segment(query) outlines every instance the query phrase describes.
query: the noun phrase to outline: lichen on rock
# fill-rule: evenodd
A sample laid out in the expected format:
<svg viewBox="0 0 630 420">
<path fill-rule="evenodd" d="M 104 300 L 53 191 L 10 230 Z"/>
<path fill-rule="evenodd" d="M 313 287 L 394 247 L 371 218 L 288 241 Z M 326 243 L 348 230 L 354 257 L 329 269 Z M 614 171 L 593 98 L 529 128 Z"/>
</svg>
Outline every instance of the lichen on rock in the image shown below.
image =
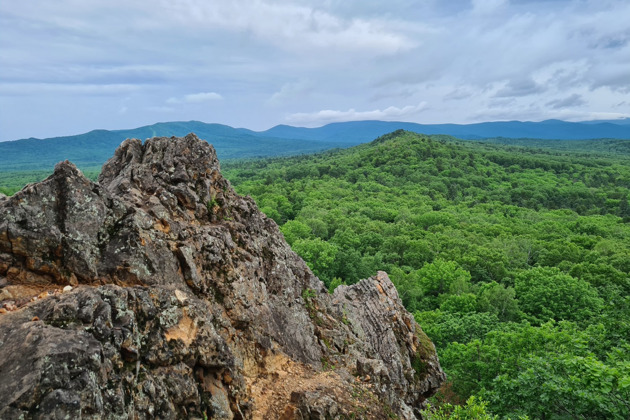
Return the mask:
<svg viewBox="0 0 630 420">
<path fill-rule="evenodd" d="M 287 244 L 275 223 L 260 212 L 251 198 L 237 195 L 222 174 L 213 147 L 191 134 L 183 138 L 154 138 L 146 141 L 126 140 L 104 166 L 97 184 L 90 181 L 70 162 L 59 163 L 50 177 L 0 201 L 0 396 L 0 419 L 27 418 L 215 418 L 219 419 L 298 418 L 414 418 L 444 379 L 433 346 L 403 306 L 391 281 L 383 271 L 352 286 L 341 286 L 331 295 Z"/>
</svg>

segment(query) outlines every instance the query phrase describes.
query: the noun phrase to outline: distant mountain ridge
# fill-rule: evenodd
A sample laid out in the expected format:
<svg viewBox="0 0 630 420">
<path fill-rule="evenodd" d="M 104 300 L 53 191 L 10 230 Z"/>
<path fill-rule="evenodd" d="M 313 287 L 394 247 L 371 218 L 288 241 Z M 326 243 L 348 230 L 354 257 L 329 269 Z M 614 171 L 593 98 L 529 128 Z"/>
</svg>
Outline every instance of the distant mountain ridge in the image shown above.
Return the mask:
<svg viewBox="0 0 630 420">
<path fill-rule="evenodd" d="M 464 139 L 503 138 L 560 139 L 570 140 L 606 138 L 611 139 L 630 139 L 630 119 L 619 120 L 575 122 L 552 120 L 538 122 L 523 122 L 519 121 L 491 122 L 464 125 L 458 124 L 421 124 L 406 122 L 364 121 L 332 123 L 318 128 L 308 128 L 279 125 L 267 130 L 258 132 L 243 128 L 234 128 L 226 125 L 205 123 L 198 121 L 158 123 L 133 129 L 121 130 L 95 130 L 79 135 L 41 139 L 32 138 L 5 142 L 0 142 L 0 172 L 51 169 L 57 162 L 68 159 L 73 161 L 80 167 L 100 167 L 120 143 L 127 138 L 146 138 L 158 136 L 183 136 L 191 132 L 213 144 L 221 159 L 264 157 L 308 153 L 339 147 L 346 147 L 370 141 L 382 135 L 399 129 L 426 134 L 445 134 Z"/>
<path fill-rule="evenodd" d="M 595 121 L 575 122 L 569 122 L 557 120 L 548 120 L 537 122 L 508 121 L 504 122 L 488 122 L 472 124 L 423 124 L 404 122 L 365 121 L 333 123 L 317 128 L 305 128 L 280 125 L 263 132 L 267 136 L 282 138 L 292 138 L 308 140 L 330 140 L 336 138 L 343 139 L 350 144 L 369 135 L 373 138 L 400 129 L 425 134 L 442 134 L 454 136 L 463 139 L 474 139 L 500 137 L 516 138 L 580 140 L 601 138 L 620 139 L 630 139 L 630 118 L 616 121 L 610 120 L 602 122 Z"/>
<path fill-rule="evenodd" d="M 340 143 L 330 144 L 326 141 L 315 142 L 298 139 L 274 138 L 246 129 L 237 129 L 226 125 L 205 123 L 196 121 L 174 122 L 158 123 L 133 129 L 121 130 L 94 130 L 83 134 L 43 139 L 32 138 L 5 142 L 0 142 L 0 172 L 51 169 L 58 161 L 71 160 L 81 167 L 101 166 L 121 143 L 128 138 L 144 139 L 154 137 L 180 137 L 192 132 L 214 145 L 221 159 L 247 158 L 284 155 L 315 152 L 340 146 Z"/>
</svg>

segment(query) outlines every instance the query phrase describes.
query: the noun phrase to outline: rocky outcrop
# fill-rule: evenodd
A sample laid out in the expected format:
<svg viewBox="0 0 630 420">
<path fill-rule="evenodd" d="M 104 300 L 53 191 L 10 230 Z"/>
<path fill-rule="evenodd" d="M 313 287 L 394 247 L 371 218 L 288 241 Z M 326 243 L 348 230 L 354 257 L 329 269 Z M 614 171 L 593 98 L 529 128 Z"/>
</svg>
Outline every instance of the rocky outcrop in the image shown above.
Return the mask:
<svg viewBox="0 0 630 420">
<path fill-rule="evenodd" d="M 125 141 L 105 165 L 97 183 L 89 182 L 71 162 L 58 163 L 52 176 L 0 202 L 0 418 L 79 418 L 94 419 L 163 418 L 269 419 L 380 418 L 416 418 L 426 398 L 434 393 L 444 379 L 432 344 L 404 307 L 385 272 L 351 286 L 341 286 L 331 295 L 286 243 L 274 222 L 263 215 L 250 198 L 237 195 L 221 174 L 213 147 L 190 134 L 184 138 L 160 138 Z"/>
</svg>

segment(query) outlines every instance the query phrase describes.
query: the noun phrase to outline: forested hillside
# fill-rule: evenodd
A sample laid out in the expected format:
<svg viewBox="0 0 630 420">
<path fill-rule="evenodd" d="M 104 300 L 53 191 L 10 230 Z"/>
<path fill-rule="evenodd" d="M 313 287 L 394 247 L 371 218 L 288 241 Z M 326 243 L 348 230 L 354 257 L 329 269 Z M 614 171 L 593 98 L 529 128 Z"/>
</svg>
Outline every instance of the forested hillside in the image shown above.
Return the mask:
<svg viewBox="0 0 630 420">
<path fill-rule="evenodd" d="M 495 143 L 574 151 L 621 154 L 630 155 L 630 142 L 622 139 L 630 138 L 630 124 L 625 120 L 583 122 L 579 123 L 551 120 L 539 122 L 489 122 L 469 125 L 441 124 L 426 125 L 406 122 L 372 121 L 357 121 L 334 123 L 316 128 L 277 126 L 261 132 L 219 124 L 210 124 L 197 121 L 164 122 L 126 130 L 96 130 L 77 135 L 44 139 L 31 138 L 13 141 L 0 142 L 0 193 L 13 194 L 26 184 L 39 181 L 51 174 L 56 163 L 68 159 L 94 180 L 103 164 L 111 155 L 117 146 L 127 138 L 145 139 L 156 136 L 183 136 L 192 132 L 214 146 L 221 160 L 299 155 L 365 143 L 381 135 L 400 129 L 421 133 L 435 133 L 455 135 L 461 138 L 479 140 L 491 136 L 503 136 L 487 140 Z M 560 138 L 566 140 L 542 140 Z"/>
<path fill-rule="evenodd" d="M 439 400 L 459 404 L 472 395 L 487 401 L 488 411 L 503 418 L 527 415 L 533 419 L 626 419 L 630 417 L 630 212 L 629 202 L 630 166 L 624 160 L 602 155 L 595 157 L 574 152 L 457 141 L 446 136 L 426 136 L 399 131 L 354 148 L 311 156 L 243 162 L 222 167 L 239 193 L 252 195 L 263 210 L 278 222 L 291 246 L 330 287 L 368 277 L 378 270 L 388 271 L 404 302 L 434 342 L 449 379 Z"/>
<path fill-rule="evenodd" d="M 40 181 L 52 173 L 56 163 L 65 160 L 70 160 L 88 176 L 94 180 L 105 161 L 110 158 L 115 149 L 127 138 L 135 138 L 144 139 L 156 136 L 183 136 L 192 132 L 214 145 L 220 159 L 246 158 L 295 155 L 302 153 L 310 153 L 330 149 L 344 144 L 339 142 L 316 141 L 280 138 L 274 138 L 245 129 L 236 129 L 222 124 L 208 124 L 197 121 L 160 123 L 127 130 L 95 130 L 79 135 L 42 139 L 33 138 L 4 142 L 0 142 L 0 192 L 11 195 L 22 188 L 25 184 Z"/>
</svg>

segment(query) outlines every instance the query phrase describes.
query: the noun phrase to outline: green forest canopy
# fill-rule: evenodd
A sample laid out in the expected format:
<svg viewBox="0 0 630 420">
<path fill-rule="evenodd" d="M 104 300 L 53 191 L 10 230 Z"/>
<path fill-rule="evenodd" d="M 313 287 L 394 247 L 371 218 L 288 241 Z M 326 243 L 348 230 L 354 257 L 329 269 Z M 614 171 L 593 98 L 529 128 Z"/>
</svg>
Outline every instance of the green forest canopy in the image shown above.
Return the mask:
<svg viewBox="0 0 630 420">
<path fill-rule="evenodd" d="M 625 419 L 630 418 L 630 207 L 628 203 L 630 168 L 625 161 L 611 156 L 591 156 L 582 152 L 530 148 L 458 141 L 444 136 L 426 136 L 399 131 L 358 147 L 310 156 L 242 162 L 224 165 L 224 171 L 239 193 L 252 195 L 265 213 L 277 221 L 290 244 L 328 286 L 355 282 L 383 269 L 389 273 L 405 304 L 435 343 L 449 379 L 440 396 L 455 404 L 476 395 L 487 402 L 488 410 L 501 418 L 525 416 L 548 419 L 597 418 Z"/>
</svg>

